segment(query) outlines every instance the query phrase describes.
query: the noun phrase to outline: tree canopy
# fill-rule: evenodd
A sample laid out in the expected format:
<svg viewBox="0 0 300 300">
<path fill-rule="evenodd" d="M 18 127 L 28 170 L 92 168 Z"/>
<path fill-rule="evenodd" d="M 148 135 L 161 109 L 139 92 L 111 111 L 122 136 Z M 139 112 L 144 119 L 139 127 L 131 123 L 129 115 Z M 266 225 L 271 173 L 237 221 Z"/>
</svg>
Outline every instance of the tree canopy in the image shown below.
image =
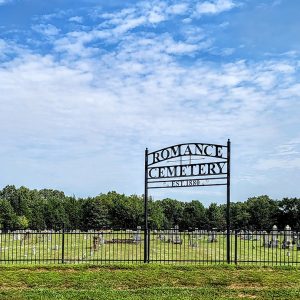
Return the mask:
<svg viewBox="0 0 300 300">
<path fill-rule="evenodd" d="M 111 228 L 129 228 L 133 229 L 139 226 L 143 226 L 144 215 L 143 208 L 143 196 L 135 195 L 125 196 L 114 191 L 99 195 L 95 197 L 79 198 L 72 196 L 66 196 L 63 192 L 49 189 L 31 190 L 25 187 L 17 188 L 13 185 L 9 185 L 0 190 L 0 229 L 5 230 L 25 229 L 29 228 L 35 230 L 53 229 L 58 230 L 64 228 L 85 230 Z M 208 229 L 215 228 L 222 230 L 226 228 L 226 204 L 211 203 L 207 208 L 198 200 L 186 202 L 168 198 L 155 201 L 149 198 L 149 223 L 151 229 L 167 229 L 178 225 L 182 229 L 197 228 Z M 275 223 L 282 230 L 286 224 L 290 225 L 293 230 L 300 230 L 300 198 L 284 198 L 280 200 L 274 200 L 266 195 L 252 197 L 244 202 L 236 202 L 231 204 L 231 223 L 233 229 L 245 229 L 270 230 Z"/>
</svg>

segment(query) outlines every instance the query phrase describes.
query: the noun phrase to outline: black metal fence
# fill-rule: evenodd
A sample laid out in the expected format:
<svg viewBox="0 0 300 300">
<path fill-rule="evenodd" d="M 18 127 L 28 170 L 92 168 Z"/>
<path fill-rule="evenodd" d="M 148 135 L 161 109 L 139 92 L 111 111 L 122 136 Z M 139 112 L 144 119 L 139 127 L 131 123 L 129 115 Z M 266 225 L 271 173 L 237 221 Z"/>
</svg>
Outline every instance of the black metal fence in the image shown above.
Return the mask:
<svg viewBox="0 0 300 300">
<path fill-rule="evenodd" d="M 300 234 L 289 230 L 281 232 L 273 231 L 269 232 L 263 231 L 258 232 L 242 231 L 230 232 L 230 251 L 226 245 L 226 232 L 198 230 L 180 232 L 178 228 L 160 231 L 155 230 L 149 231 L 147 248 L 144 252 L 144 232 L 139 229 L 135 230 L 112 230 L 81 232 L 77 231 L 43 232 L 34 232 L 30 231 L 24 232 L 9 232 L 0 234 L 0 264 L 9 264 L 75 263 L 91 263 L 95 264 L 114 263 L 145 263 L 145 252 L 147 252 L 146 263 L 218 264 L 227 263 L 227 255 L 229 250 L 230 263 L 241 264 L 280 265 L 296 265 L 300 263 Z"/>
</svg>

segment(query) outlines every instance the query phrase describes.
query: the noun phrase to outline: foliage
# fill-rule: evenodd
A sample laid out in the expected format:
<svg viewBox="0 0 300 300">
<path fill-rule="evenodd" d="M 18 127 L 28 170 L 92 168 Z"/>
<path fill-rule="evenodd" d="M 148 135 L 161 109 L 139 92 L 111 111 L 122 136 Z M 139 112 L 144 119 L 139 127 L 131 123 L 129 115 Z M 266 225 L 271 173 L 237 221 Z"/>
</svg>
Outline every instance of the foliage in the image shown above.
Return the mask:
<svg viewBox="0 0 300 300">
<path fill-rule="evenodd" d="M 66 196 L 63 192 L 49 189 L 31 190 L 25 187 L 17 188 L 13 185 L 9 185 L 0 190 L 0 225 L 2 230 L 25 229 L 29 228 L 37 230 L 66 228 L 86 230 L 93 229 L 100 229 L 109 227 L 118 228 L 135 228 L 144 223 L 144 209 L 143 196 L 134 195 L 128 196 L 113 191 L 106 194 L 101 194 L 95 197 L 81 198 Z M 179 225 L 181 229 L 198 228 L 208 229 L 215 228 L 222 230 L 226 228 L 226 206 L 212 203 L 207 208 L 199 201 L 184 202 L 168 198 L 156 201 L 149 197 L 149 220 L 150 228 L 156 229 L 169 228 Z M 300 198 L 285 198 L 279 201 L 264 195 L 250 198 L 245 202 L 231 203 L 231 220 L 232 228 L 240 229 L 247 228 L 269 230 L 275 223 L 281 231 L 287 223 L 295 230 L 300 230 Z"/>
</svg>

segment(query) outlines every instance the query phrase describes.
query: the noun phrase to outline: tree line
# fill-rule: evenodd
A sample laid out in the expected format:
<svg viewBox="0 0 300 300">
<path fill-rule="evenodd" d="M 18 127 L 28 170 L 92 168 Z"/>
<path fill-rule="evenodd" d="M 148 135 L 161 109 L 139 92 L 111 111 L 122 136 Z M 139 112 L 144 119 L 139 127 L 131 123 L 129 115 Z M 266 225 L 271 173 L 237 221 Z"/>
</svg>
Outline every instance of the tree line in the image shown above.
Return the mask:
<svg viewBox="0 0 300 300">
<path fill-rule="evenodd" d="M 133 229 L 140 225 L 143 226 L 144 214 L 143 196 L 135 195 L 125 196 L 114 191 L 94 197 L 80 198 L 73 196 L 67 196 L 61 191 L 49 189 L 33 190 L 23 187 L 17 188 L 13 185 L 9 185 L 0 190 L 0 227 L 2 231 L 21 229 L 43 230 L 48 229 L 59 230 L 63 228 L 68 229 L 79 229 L 83 231 L 92 229 L 117 228 L 124 228 Z M 149 198 L 149 224 L 151 229 L 167 229 L 178 225 L 182 229 L 196 228 L 203 229 L 216 228 L 223 231 L 226 227 L 226 204 L 211 203 L 207 208 L 198 200 L 184 202 L 169 198 L 155 201 Z M 282 230 L 287 223 L 294 230 L 300 231 L 300 198 L 284 198 L 280 200 L 274 200 L 266 195 L 252 197 L 244 202 L 236 202 L 231 204 L 231 227 L 237 229 L 270 230 L 275 223 Z"/>
</svg>

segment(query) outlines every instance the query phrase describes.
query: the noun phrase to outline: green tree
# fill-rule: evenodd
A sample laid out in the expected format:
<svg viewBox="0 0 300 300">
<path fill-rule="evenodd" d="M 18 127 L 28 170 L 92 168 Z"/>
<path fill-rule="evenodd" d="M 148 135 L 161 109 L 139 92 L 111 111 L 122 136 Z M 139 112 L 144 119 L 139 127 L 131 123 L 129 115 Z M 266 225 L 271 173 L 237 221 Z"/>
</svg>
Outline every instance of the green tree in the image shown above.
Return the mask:
<svg viewBox="0 0 300 300">
<path fill-rule="evenodd" d="M 44 230 L 46 227 L 46 217 L 47 199 L 36 190 L 32 190 L 31 195 L 30 211 L 29 222 L 29 228 L 35 230 Z"/>
<path fill-rule="evenodd" d="M 47 200 L 45 208 L 45 219 L 46 225 L 48 229 L 53 229 L 57 230 L 61 229 L 65 226 L 67 228 L 69 228 L 69 221 L 66 213 L 64 207 L 63 202 L 59 198 L 54 196 L 50 196 Z"/>
<path fill-rule="evenodd" d="M 248 228 L 250 223 L 251 215 L 248 211 L 248 208 L 247 203 L 238 202 L 236 203 L 232 203 L 231 206 L 231 227 L 235 229 L 237 229 Z"/>
<path fill-rule="evenodd" d="M 298 198 L 284 198 L 278 203 L 279 209 L 278 220 L 279 224 L 277 225 L 283 229 L 286 225 L 290 225 L 293 230 L 295 230 L 300 231 L 300 199 Z"/>
<path fill-rule="evenodd" d="M 266 195 L 261 196 L 249 198 L 246 203 L 247 207 L 247 209 L 251 217 L 250 218 L 250 225 L 251 225 L 256 229 L 265 230 L 269 230 L 271 229 L 273 225 L 277 223 L 278 207 L 277 203 Z"/>
<path fill-rule="evenodd" d="M 17 226 L 16 224 L 17 228 L 22 229 L 27 229 L 29 225 L 29 222 L 27 218 L 25 217 L 27 216 L 22 215 L 24 216 L 17 216 L 17 221 L 16 219 Z"/>
<path fill-rule="evenodd" d="M 65 197 L 63 201 L 64 209 L 67 216 L 67 218 L 69 221 L 69 228 L 72 229 L 76 229 L 80 228 L 81 223 L 82 209 L 82 201 L 77 199 L 73 196 L 74 197 Z"/>
<path fill-rule="evenodd" d="M 167 198 L 157 202 L 161 203 L 160 204 L 163 210 L 164 214 L 165 217 L 163 226 L 166 228 L 170 228 L 175 226 L 176 225 L 182 224 L 183 216 L 184 203 L 180 202 L 180 201 L 168 198 Z"/>
<path fill-rule="evenodd" d="M 209 227 L 212 228 L 225 229 L 226 227 L 225 207 L 218 205 L 215 203 L 211 203 L 207 210 L 207 214 L 208 222 Z"/>
<path fill-rule="evenodd" d="M 113 218 L 113 224 L 118 227 L 127 228 L 135 228 L 143 224 L 143 198 L 139 196 L 135 195 L 131 195 L 130 197 L 126 197 L 125 195 L 121 195 L 113 204 L 111 211 L 111 215 Z"/>
<path fill-rule="evenodd" d="M 163 227 L 164 223 L 165 217 L 163 209 L 158 201 L 152 201 L 150 198 L 149 201 L 149 225 L 151 229 L 160 229 Z"/>
<path fill-rule="evenodd" d="M 11 204 L 8 200 L 4 199 L 0 199 L 0 221 L 1 227 L 4 231 L 16 229 L 17 225 L 17 216 L 13 209 L 12 205 Z"/>
<path fill-rule="evenodd" d="M 95 229 L 93 230 L 98 230 L 108 226 L 109 225 L 108 214 L 108 208 L 102 200 L 98 197 L 94 198 L 89 198 L 83 201 L 82 206 L 82 227 L 84 230 Z"/>
<path fill-rule="evenodd" d="M 204 228 L 208 222 L 205 208 L 201 202 L 194 200 L 192 201 L 184 204 L 183 215 L 183 216 L 180 227 L 183 228 Z"/>
</svg>

